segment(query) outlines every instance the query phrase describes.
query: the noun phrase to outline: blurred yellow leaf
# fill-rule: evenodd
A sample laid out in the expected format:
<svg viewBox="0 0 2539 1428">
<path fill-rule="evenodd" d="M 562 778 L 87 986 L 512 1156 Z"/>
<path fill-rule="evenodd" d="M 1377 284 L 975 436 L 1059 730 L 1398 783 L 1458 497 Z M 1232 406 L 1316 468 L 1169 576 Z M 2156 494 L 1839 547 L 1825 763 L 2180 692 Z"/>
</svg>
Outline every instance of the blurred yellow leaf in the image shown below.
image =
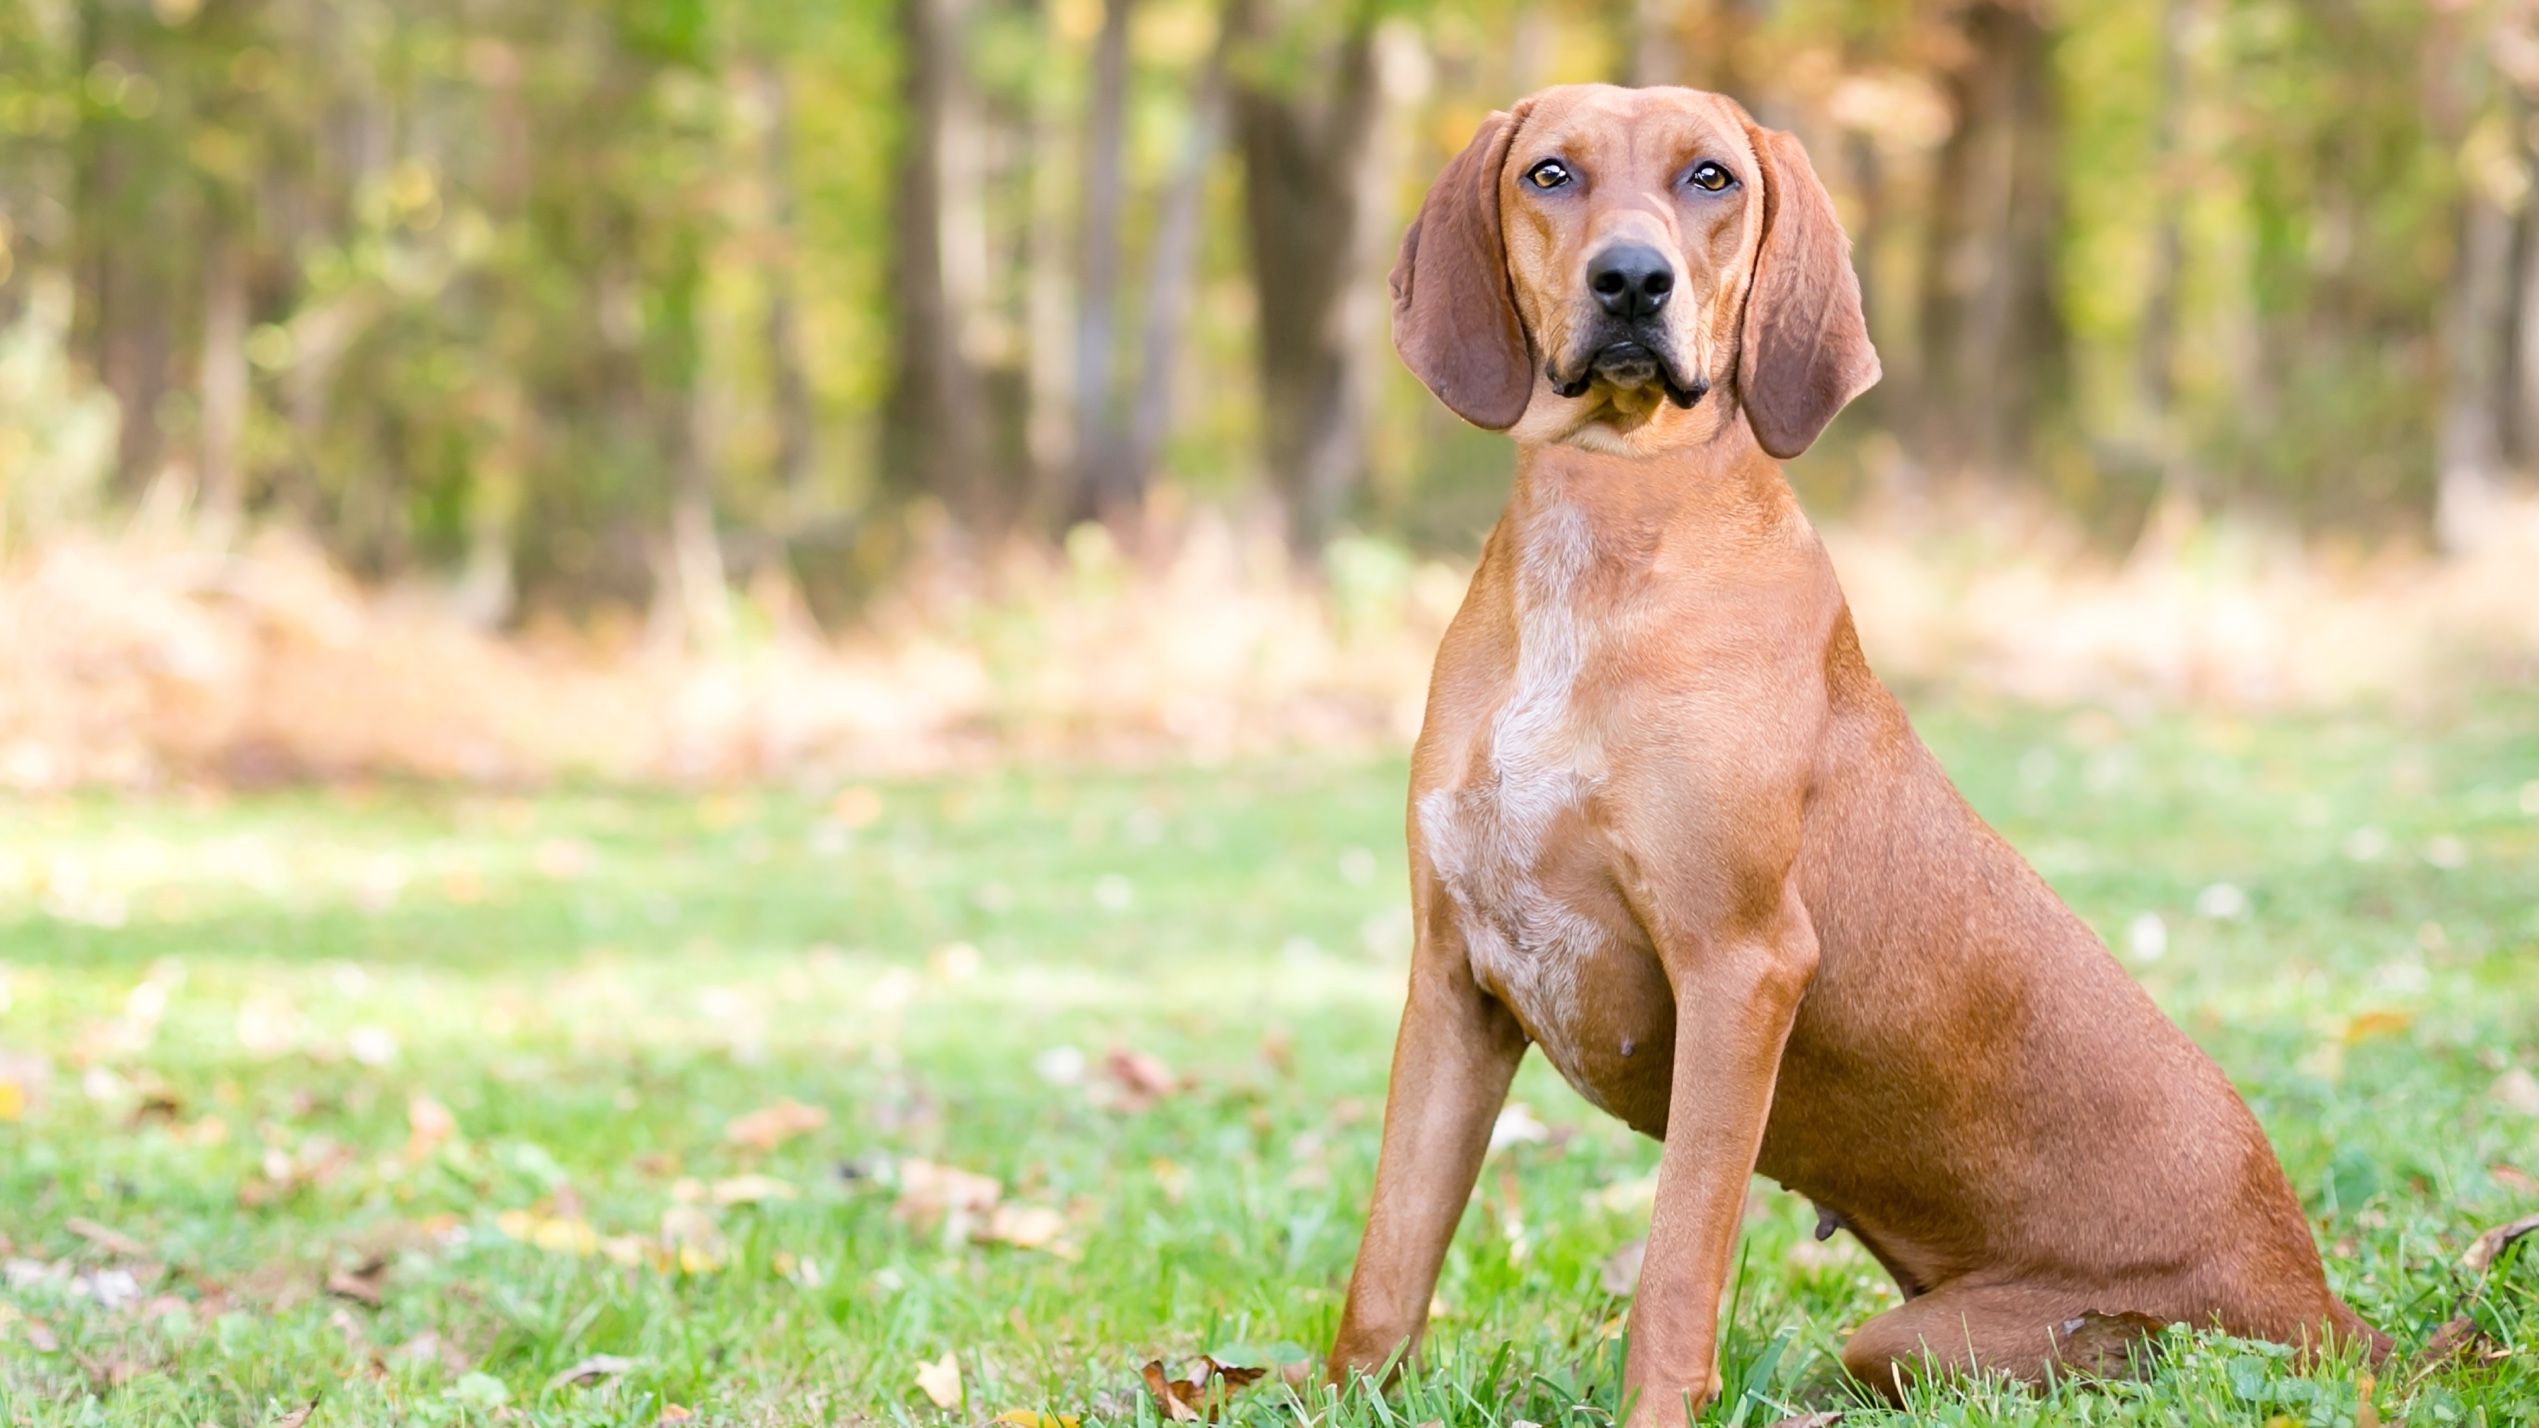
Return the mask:
<svg viewBox="0 0 2539 1428">
<path fill-rule="evenodd" d="M 919 1387 L 936 1407 L 949 1409 L 958 1405 L 962 1396 L 961 1376 L 956 1356 L 948 1350 L 940 1359 L 930 1363 L 919 1363 L 916 1372 L 916 1380 Z"/>
<path fill-rule="evenodd" d="M 789 1201 L 799 1197 L 799 1190 L 791 1183 L 764 1175 L 749 1174 L 716 1181 L 706 1189 L 706 1197 L 719 1206 L 754 1204 L 769 1201 Z"/>
<path fill-rule="evenodd" d="M 577 1219 L 544 1216 L 521 1210 L 512 1210 L 497 1214 L 496 1228 L 508 1238 L 546 1251 L 587 1257 L 599 1254 L 603 1248 L 602 1238 L 587 1222 Z"/>
<path fill-rule="evenodd" d="M 26 1093 L 21 1083 L 10 1079 L 0 1079 L 0 1123 L 11 1123 L 22 1119 L 26 1106 Z"/>
<path fill-rule="evenodd" d="M 1080 1421 L 1077 1415 L 1068 1414 L 1064 1415 L 1019 1408 L 1000 1413 L 991 1421 L 1015 1428 L 1079 1428 Z"/>
<path fill-rule="evenodd" d="M 2390 1009 L 2376 1009 L 2359 1013 L 2349 1020 L 2342 1034 L 2343 1042 L 2352 1045 L 2376 1037 L 2402 1032 L 2412 1025 L 2414 1015 L 2410 1012 Z"/>
</svg>

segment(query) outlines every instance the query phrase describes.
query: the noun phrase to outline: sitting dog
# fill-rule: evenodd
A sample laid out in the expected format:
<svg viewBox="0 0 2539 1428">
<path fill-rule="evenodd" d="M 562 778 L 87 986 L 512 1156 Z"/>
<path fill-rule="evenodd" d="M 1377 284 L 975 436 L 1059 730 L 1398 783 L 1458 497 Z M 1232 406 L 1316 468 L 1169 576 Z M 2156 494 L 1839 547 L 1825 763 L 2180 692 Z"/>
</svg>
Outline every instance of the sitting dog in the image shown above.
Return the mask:
<svg viewBox="0 0 2539 1428">
<path fill-rule="evenodd" d="M 2177 1322 L 2310 1347 L 2387 1345 L 2329 1290 L 2303 1214 L 2264 1135 L 2220 1070 L 2162 1013 L 2026 863 L 1969 809 L 1865 662 L 1829 559 L 1778 470 L 1879 376 L 1844 233 L 1802 147 L 1721 97 L 1682 89 L 1551 88 L 1491 117 L 1430 189 L 1392 273 L 1396 350 L 1447 407 L 1519 444 L 1513 492 L 1439 652 L 1412 770 L 1409 828 L 1416 947 L 1392 1071 L 1373 1201 L 1329 1366 L 1333 1381 L 1376 1371 L 1414 1344 L 1512 1074 L 1531 1043 L 1587 1100 L 1664 1144 L 1624 1372 L 1633 1425 L 1680 1424 L 1718 1391 L 1718 1314 L 1751 1173 L 1779 1180 L 1860 1239 L 1905 1295 L 1848 1340 L 1845 1367 L 1891 1397 L 1924 1372 L 1996 1371 L 2029 1380 L 2102 1366 L 2118 1328 Z"/>
</svg>

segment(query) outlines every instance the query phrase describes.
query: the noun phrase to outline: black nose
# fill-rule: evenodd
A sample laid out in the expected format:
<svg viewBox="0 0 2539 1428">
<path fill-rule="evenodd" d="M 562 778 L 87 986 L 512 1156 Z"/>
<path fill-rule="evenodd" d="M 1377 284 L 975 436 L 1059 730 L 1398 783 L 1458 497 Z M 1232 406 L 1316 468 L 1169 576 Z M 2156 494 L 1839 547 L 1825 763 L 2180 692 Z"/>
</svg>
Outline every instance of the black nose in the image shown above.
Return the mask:
<svg viewBox="0 0 2539 1428">
<path fill-rule="evenodd" d="M 1589 288 L 1604 311 L 1617 318 L 1635 320 L 1651 316 L 1665 305 L 1675 281 L 1670 259 L 1656 249 L 1643 244 L 1625 243 L 1606 248 L 1591 260 L 1586 274 Z"/>
</svg>

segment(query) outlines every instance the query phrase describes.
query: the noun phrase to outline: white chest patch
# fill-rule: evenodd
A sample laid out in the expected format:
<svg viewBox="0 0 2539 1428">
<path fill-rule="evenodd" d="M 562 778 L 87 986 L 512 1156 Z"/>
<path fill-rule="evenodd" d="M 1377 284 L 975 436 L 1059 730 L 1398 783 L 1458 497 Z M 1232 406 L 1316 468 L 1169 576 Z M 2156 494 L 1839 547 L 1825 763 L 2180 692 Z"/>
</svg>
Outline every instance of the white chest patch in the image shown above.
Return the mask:
<svg viewBox="0 0 2539 1428">
<path fill-rule="evenodd" d="M 1520 553 L 1516 583 L 1518 650 L 1511 694 L 1486 731 L 1487 758 L 1468 784 L 1424 794 L 1416 811 L 1426 851 L 1454 905 L 1476 978 L 1506 999 L 1552 1063 L 1578 1084 L 1571 1033 L 1579 1020 L 1578 987 L 1582 966 L 1607 938 L 1604 930 L 1545 892 L 1539 877 L 1547 835 L 1563 814 L 1581 806 L 1600 780 L 1596 751 L 1575 720 L 1574 688 L 1584 662 L 1585 633 L 1575 607 L 1577 588 L 1594 556 L 1584 513 L 1563 505 L 1536 520 Z"/>
</svg>

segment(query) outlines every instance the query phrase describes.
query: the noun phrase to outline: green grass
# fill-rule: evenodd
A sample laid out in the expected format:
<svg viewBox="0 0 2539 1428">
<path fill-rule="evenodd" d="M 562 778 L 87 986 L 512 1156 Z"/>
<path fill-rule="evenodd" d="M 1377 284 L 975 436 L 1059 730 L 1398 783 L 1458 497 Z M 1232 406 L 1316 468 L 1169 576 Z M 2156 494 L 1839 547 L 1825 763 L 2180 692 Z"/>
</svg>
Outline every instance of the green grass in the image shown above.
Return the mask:
<svg viewBox="0 0 2539 1428">
<path fill-rule="evenodd" d="M 1326 1343 L 1363 1212 L 1408 937 L 1400 868 L 1401 764 L 1305 760 L 1197 772 L 1008 774 L 820 793 L 498 795 L 402 789 L 0 804 L 0 1114 L 0 1258 L 0 1422 L 252 1425 L 323 1395 L 314 1423 L 653 1423 L 675 1404 L 709 1423 L 981 1422 L 1012 1408 L 1153 1422 L 1136 1373 L 1147 1358 L 1297 1359 Z M 2120 950 L 2163 932 L 2163 955 L 2128 962 L 2245 1090 L 2313 1218 L 2337 1288 L 2410 1348 L 2453 1309 L 2456 1257 L 2480 1228 L 2531 1209 L 2539 1124 L 2512 1079 L 2539 1069 L 2539 704 L 2515 696 L 2429 731 L 2356 721 L 2146 720 L 1960 708 L 1926 715 L 1925 732 L 1971 797 Z M 1351 1396 L 1324 1423 L 1602 1422 L 1614 1405 L 1620 1301 L 1601 1287 L 1606 1257 L 1642 1232 L 1655 1148 L 1599 1118 L 1533 1062 L 1515 1094 L 1555 1135 L 1495 1156 L 1447 1265 L 1430 1359 L 1384 1401 Z M 1714 1420 L 1752 1424 L 1847 1401 L 1834 1350 L 1894 1292 L 1845 1238 L 1817 1247 L 1803 1201 L 1758 1183 L 1724 1357 L 1732 1385 Z M 1932 1422 L 2349 1423 L 2358 1404 L 2350 1365 L 2303 1374 L 2265 1347 L 2182 1336 L 2146 1385 L 1932 1392 L 1916 1414 Z M 2492 1275 L 2479 1312 L 2512 1356 L 2492 1369 L 2378 1383 L 2383 1418 L 2502 1424 L 2539 1414 L 2539 1255 L 2527 1244 Z M 988 1242 L 894 1211 L 916 1159 L 996 1177 L 1009 1201 L 1063 1214 L 1062 1253 Z M 1102 1064 L 1114 1046 L 1158 1057 L 1183 1084 L 1141 1110 L 1122 1106 Z M 734 1118 L 789 1098 L 827 1112 L 826 1123 L 763 1151 L 726 1137 Z M 916 1369 L 951 1352 L 967 1404 L 941 1413 L 918 1392 Z M 744 1174 L 781 1180 L 796 1197 L 719 1206 L 692 1198 Z M 1240 1422 L 1297 1422 L 1297 1403 L 1272 1386 L 1237 1399 Z M 550 1380 L 601 1353 L 633 1362 L 588 1386 Z M 414 1135 L 416 1096 L 447 1108 L 455 1135 Z M 321 1286 L 378 1264 L 376 1305 Z M 1086 1082 L 1052 1081 L 1064 1046 L 1084 1054 Z"/>
</svg>

